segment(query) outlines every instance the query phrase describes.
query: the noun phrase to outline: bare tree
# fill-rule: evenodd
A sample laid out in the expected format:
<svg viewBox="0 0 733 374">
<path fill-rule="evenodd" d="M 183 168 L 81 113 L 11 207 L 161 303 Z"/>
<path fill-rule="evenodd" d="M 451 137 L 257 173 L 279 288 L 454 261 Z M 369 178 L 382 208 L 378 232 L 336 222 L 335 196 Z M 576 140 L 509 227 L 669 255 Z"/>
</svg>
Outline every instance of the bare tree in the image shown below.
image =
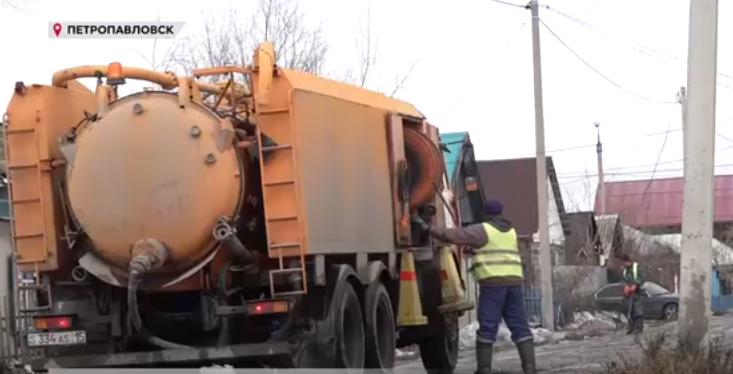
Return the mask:
<svg viewBox="0 0 733 374">
<path fill-rule="evenodd" d="M 561 266 L 553 269 L 553 293 L 556 301 L 562 305 L 563 317 L 564 321 L 572 322 L 574 313 L 593 310 L 595 307 L 593 300 L 593 294 L 601 284 L 598 283 L 597 273 L 599 268 L 595 266 Z"/>
<path fill-rule="evenodd" d="M 355 40 L 357 65 L 347 67 L 341 80 L 360 87 L 366 87 L 369 79 L 376 67 L 384 50 L 380 48 L 379 39 L 372 34 L 371 8 L 367 8 L 366 12 L 359 17 L 359 25 L 355 33 Z"/>
<path fill-rule="evenodd" d="M 270 41 L 274 45 L 278 64 L 284 67 L 317 74 L 322 72 L 329 47 L 320 25 L 309 23 L 306 14 L 295 0 L 259 0 L 255 12 L 248 17 L 241 14 L 232 8 L 225 14 L 216 15 L 212 13 L 203 14 L 203 30 L 178 41 L 174 53 L 164 58 L 166 64 L 176 70 L 188 73 L 197 68 L 226 65 L 246 65 L 251 63 L 253 52 L 260 41 Z"/>
<path fill-rule="evenodd" d="M 1 0 L 0 3 L 1 6 L 16 10 L 17 11 L 27 11 L 26 7 L 30 0 Z"/>
<path fill-rule="evenodd" d="M 380 77 L 377 73 L 383 65 L 384 57 L 386 50 L 380 39 L 374 31 L 374 25 L 371 15 L 371 8 L 368 7 L 359 18 L 358 26 L 354 33 L 356 60 L 355 65 L 347 67 L 345 71 L 334 74 L 336 79 L 364 88 L 368 88 L 386 94 L 391 97 L 395 97 L 404 87 L 406 83 L 413 74 L 420 61 L 420 57 L 411 62 L 408 68 L 404 73 L 398 70 L 394 76 L 394 83 L 389 89 L 385 89 L 380 82 Z"/>
<path fill-rule="evenodd" d="M 256 10 L 248 17 L 233 9 L 222 14 L 211 12 L 203 14 L 203 26 L 200 30 L 178 40 L 163 52 L 158 41 L 154 42 L 152 55 L 139 53 L 154 70 L 170 70 L 190 75 L 194 69 L 214 66 L 251 64 L 253 53 L 259 43 L 264 40 L 272 42 L 275 48 L 278 65 L 287 68 L 330 77 L 365 88 L 372 89 L 394 97 L 402 90 L 420 62 L 419 58 L 412 62 L 404 72 L 397 71 L 394 77 L 394 85 L 384 90 L 379 84 L 385 50 L 375 32 L 369 8 L 361 15 L 355 35 L 355 61 L 346 68 L 326 73 L 326 58 L 329 51 L 329 45 L 320 24 L 314 23 L 294 0 L 259 0 Z M 206 82 L 218 82 L 222 77 L 205 77 Z"/>
</svg>

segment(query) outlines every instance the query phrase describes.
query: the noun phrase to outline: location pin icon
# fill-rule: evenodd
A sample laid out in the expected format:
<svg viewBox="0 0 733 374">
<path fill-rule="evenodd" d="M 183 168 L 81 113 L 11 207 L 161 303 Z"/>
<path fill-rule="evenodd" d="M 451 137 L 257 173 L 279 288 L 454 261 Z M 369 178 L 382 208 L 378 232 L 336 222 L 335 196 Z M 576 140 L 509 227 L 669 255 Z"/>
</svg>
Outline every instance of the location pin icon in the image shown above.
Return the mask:
<svg viewBox="0 0 733 374">
<path fill-rule="evenodd" d="M 57 37 L 59 36 L 62 29 L 62 25 L 59 23 L 55 23 L 53 26 L 53 30 L 55 34 Z"/>
</svg>

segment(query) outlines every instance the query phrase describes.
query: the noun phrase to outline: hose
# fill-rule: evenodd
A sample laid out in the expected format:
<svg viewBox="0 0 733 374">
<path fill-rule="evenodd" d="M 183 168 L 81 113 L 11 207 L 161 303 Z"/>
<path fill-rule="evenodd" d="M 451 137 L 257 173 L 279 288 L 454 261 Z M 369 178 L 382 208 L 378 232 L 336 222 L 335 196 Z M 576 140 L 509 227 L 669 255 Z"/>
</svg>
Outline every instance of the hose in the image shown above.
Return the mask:
<svg viewBox="0 0 733 374">
<path fill-rule="evenodd" d="M 127 299 L 128 305 L 128 317 L 133 327 L 150 343 L 161 348 L 168 349 L 190 349 L 195 347 L 178 344 L 165 340 L 154 335 L 144 327 L 139 313 L 137 295 L 138 286 L 141 282 L 144 275 L 152 266 L 153 261 L 149 255 L 144 254 L 135 257 L 130 264 Z"/>
</svg>

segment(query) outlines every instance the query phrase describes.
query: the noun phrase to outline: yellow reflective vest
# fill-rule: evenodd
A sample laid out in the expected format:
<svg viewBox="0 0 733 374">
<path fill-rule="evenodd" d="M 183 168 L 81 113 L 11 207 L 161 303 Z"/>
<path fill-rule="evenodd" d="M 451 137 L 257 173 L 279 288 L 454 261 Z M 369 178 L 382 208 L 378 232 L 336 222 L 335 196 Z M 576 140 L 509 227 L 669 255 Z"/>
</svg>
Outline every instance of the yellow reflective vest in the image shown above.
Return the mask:
<svg viewBox="0 0 733 374">
<path fill-rule="evenodd" d="M 513 228 L 506 232 L 501 232 L 493 226 L 485 222 L 483 226 L 488 236 L 488 243 L 474 252 L 472 269 L 475 281 L 478 281 L 489 278 L 504 277 L 514 277 L 523 278 L 523 273 L 521 257 L 518 246 L 517 236 L 516 232 Z"/>
</svg>

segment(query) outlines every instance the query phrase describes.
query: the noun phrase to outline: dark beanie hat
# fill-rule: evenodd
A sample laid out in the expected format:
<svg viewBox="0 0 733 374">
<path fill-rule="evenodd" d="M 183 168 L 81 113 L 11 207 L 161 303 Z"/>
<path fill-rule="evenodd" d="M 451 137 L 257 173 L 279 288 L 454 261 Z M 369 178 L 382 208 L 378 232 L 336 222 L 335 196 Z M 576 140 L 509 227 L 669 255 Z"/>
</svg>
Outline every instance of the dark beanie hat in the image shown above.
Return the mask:
<svg viewBox="0 0 733 374">
<path fill-rule="evenodd" d="M 485 204 L 485 213 L 489 215 L 502 215 L 503 211 L 503 206 L 501 202 L 500 201 L 491 199 L 492 200 L 488 200 Z"/>
</svg>

